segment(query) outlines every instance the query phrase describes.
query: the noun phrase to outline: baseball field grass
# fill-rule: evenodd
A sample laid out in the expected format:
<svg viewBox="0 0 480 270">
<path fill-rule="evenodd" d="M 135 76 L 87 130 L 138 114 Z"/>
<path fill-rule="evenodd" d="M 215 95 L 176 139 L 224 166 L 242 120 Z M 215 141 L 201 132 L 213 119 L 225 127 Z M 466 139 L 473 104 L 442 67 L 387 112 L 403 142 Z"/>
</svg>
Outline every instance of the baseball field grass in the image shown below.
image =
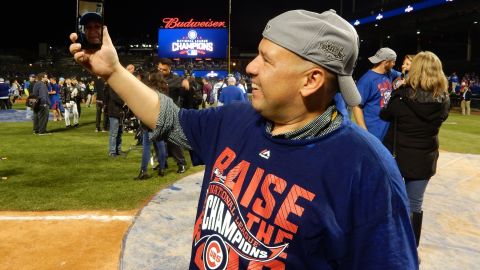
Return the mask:
<svg viewBox="0 0 480 270">
<path fill-rule="evenodd" d="M 188 174 L 203 170 L 203 166 L 193 167 L 189 163 L 187 172 L 183 174 L 176 174 L 177 166 L 173 159 L 168 159 L 169 167 L 164 177 L 157 177 L 149 164 L 149 172 L 155 176 L 145 181 L 132 180 L 139 172 L 141 157 L 141 146 L 136 146 L 134 134 L 124 132 L 122 150 L 129 152 L 125 157 L 115 158 L 108 157 L 108 133 L 95 133 L 95 106 L 89 108 L 84 106 L 82 110 L 79 128 L 66 129 L 64 121 L 58 122 L 49 121 L 47 129 L 52 134 L 44 136 L 32 135 L 32 122 L 6 122 L 0 123 L 0 156 L 7 158 L 0 161 L 0 210 L 110 210 L 122 210 L 137 209 L 145 203 L 157 192 Z M 189 154 L 185 152 L 186 158 L 189 162 Z"/>
<path fill-rule="evenodd" d="M 440 148 L 442 150 L 452 152 L 461 153 L 480 154 L 480 114 L 477 112 L 471 115 L 462 115 L 455 109 L 450 112 L 448 119 L 443 124 L 440 130 L 439 136 Z"/>
<path fill-rule="evenodd" d="M 88 108 L 83 106 L 79 129 L 66 129 L 64 122 L 48 122 L 48 129 L 52 134 L 45 136 L 32 135 L 32 122 L 0 122 L 0 156 L 7 158 L 0 161 L 0 210 L 24 211 L 55 210 L 124 210 L 137 209 L 147 202 L 151 196 L 187 174 L 202 170 L 203 166 L 193 167 L 189 164 L 189 169 L 186 174 L 176 174 L 176 163 L 169 157 L 169 169 L 164 177 L 153 177 L 145 181 L 132 180 L 139 172 L 142 148 L 137 146 L 133 134 L 127 133 L 123 135 L 123 150 L 128 152 L 127 157 L 111 158 L 107 156 L 108 140 L 108 133 L 95 133 L 95 106 Z M 448 119 L 441 128 L 439 141 L 441 150 L 462 153 L 480 154 L 480 115 L 463 116 L 456 111 L 452 111 Z M 185 152 L 188 162 L 190 156 Z M 24 109 L 22 105 L 17 109 Z"/>
</svg>

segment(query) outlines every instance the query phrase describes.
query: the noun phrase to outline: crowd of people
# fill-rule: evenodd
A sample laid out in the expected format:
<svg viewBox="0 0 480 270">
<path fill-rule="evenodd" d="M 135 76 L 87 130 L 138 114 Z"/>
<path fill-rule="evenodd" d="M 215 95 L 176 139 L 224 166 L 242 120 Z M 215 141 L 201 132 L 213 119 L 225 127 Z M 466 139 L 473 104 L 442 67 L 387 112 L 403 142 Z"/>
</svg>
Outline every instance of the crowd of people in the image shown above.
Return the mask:
<svg viewBox="0 0 480 270">
<path fill-rule="evenodd" d="M 185 173 L 187 164 L 184 154 L 184 149 L 172 143 L 166 143 L 162 140 L 150 140 L 148 131 L 130 111 L 126 103 L 113 91 L 109 87 L 101 77 L 83 78 L 69 77 L 65 78 L 47 74 L 43 72 L 38 74 L 30 74 L 28 79 L 21 84 L 15 78 L 12 82 L 0 80 L 0 88 L 5 88 L 8 93 L 5 99 L 0 101 L 5 109 L 11 109 L 13 104 L 19 99 L 25 100 L 26 110 L 26 119 L 33 119 L 33 133 L 40 136 L 52 134 L 47 131 L 47 125 L 51 114 L 54 121 L 65 121 L 65 128 L 79 128 L 82 106 L 90 107 L 96 106 L 96 117 L 95 132 L 109 132 L 108 155 L 113 158 L 126 155 L 126 151 L 122 151 L 122 135 L 125 131 L 134 132 L 138 140 L 138 144 L 143 146 L 141 166 L 139 175 L 134 179 L 145 180 L 152 176 L 146 172 L 150 159 L 150 146 L 154 145 L 155 157 L 158 162 L 156 166 L 152 166 L 159 176 L 164 176 L 166 167 L 167 150 L 174 159 L 178 167 L 177 173 Z M 244 79 L 239 79 L 241 83 L 237 83 L 233 73 L 226 78 L 196 78 L 190 73 L 186 73 L 184 77 L 180 77 L 171 69 L 173 62 L 169 59 L 156 59 L 155 68 L 151 70 L 129 64 L 126 68 L 140 80 L 176 100 L 176 104 L 181 108 L 194 109 L 225 105 L 236 101 L 247 102 L 248 98 Z M 233 97 L 230 91 L 237 91 L 238 95 Z"/>
</svg>

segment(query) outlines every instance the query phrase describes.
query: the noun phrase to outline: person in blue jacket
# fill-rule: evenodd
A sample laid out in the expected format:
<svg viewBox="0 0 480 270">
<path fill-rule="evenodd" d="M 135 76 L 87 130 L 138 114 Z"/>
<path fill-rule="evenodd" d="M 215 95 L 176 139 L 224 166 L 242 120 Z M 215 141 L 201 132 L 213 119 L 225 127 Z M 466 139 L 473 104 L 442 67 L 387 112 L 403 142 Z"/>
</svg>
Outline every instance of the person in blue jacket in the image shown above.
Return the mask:
<svg viewBox="0 0 480 270">
<path fill-rule="evenodd" d="M 258 55 L 247 66 L 246 71 L 252 78 L 252 102 L 199 110 L 179 109 L 170 97 L 155 93 L 128 73 L 121 65 L 106 28 L 102 48 L 95 52 L 83 50 L 78 42 L 69 46 L 76 61 L 91 72 L 105 78 L 111 86 L 143 121 L 154 130 L 153 134 L 182 145 L 191 150 L 193 164 L 206 164 L 194 225 L 190 269 L 419 269 L 415 240 L 410 223 L 405 188 L 399 170 L 390 154 L 378 139 L 354 124 L 336 108 L 333 98 L 337 91 L 341 92 L 347 105 L 352 106 L 360 104 L 360 96 L 351 76 L 358 56 L 359 40 L 355 28 L 332 10 L 319 13 L 302 10 L 292 10 L 281 14 L 269 21 L 264 29 Z M 71 33 L 71 41 L 76 42 L 76 33 Z"/>
</svg>

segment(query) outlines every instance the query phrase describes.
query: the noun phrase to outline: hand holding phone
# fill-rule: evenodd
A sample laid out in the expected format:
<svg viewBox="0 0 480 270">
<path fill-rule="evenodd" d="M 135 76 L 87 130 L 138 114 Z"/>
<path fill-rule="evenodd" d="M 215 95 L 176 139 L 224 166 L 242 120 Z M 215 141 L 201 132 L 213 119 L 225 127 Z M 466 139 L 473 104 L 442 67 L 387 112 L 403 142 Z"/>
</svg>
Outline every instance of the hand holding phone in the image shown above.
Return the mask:
<svg viewBox="0 0 480 270">
<path fill-rule="evenodd" d="M 97 50 L 101 48 L 102 44 L 103 35 L 104 15 L 104 0 L 77 0 L 77 7 L 76 30 L 78 38 L 78 42 L 81 43 L 83 49 L 92 50 Z"/>
</svg>

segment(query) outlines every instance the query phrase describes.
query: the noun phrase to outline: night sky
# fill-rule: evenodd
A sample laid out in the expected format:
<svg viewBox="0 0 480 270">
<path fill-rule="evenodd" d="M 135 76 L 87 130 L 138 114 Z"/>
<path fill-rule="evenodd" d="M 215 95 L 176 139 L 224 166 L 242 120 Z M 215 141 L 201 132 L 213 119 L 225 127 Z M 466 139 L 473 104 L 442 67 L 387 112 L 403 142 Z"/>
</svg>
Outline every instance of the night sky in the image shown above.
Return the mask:
<svg viewBox="0 0 480 270">
<path fill-rule="evenodd" d="M 446 66 L 446 70 L 476 69 L 480 66 L 465 62 L 467 51 L 467 32 L 471 32 L 473 63 L 478 63 L 480 52 L 475 44 L 480 43 L 480 22 L 473 26 L 472 21 L 480 21 L 480 0 L 455 0 L 452 4 L 454 8 L 446 5 L 384 21 L 376 28 L 372 24 L 356 27 L 361 40 L 360 55 L 356 70 L 363 71 L 371 66 L 367 59 L 381 46 L 393 47 L 401 59 L 405 54 L 411 54 L 420 49 L 433 51 L 440 57 Z M 39 43 L 45 43 L 58 49 L 67 48 L 70 43 L 68 35 L 75 30 L 76 0 L 32 1 L 9 0 L 2 1 L 0 17 L 0 54 L 19 54 L 28 59 L 34 59 L 39 51 Z M 116 45 L 136 44 L 147 41 L 156 43 L 158 28 L 164 25 L 162 19 L 168 17 L 178 17 L 182 21 L 187 21 L 192 18 L 199 21 L 211 19 L 217 21 L 228 21 L 228 0 L 185 0 L 181 1 L 157 0 L 105 0 L 105 21 L 113 40 Z M 386 10 L 397 8 L 400 3 L 409 4 L 408 0 L 383 1 L 377 0 L 332 0 L 328 1 L 310 0 L 232 0 L 231 37 L 232 54 L 247 53 L 256 53 L 263 29 L 269 19 L 285 11 L 295 9 L 304 9 L 317 12 L 334 9 L 348 20 L 354 19 L 353 15 L 363 17 L 375 14 L 383 2 Z M 421 27 L 423 32 L 420 36 L 415 33 Z"/>
<path fill-rule="evenodd" d="M 0 32 L 2 36 L 0 44 L 0 48 L 28 48 L 37 49 L 39 42 L 46 42 L 50 45 L 57 46 L 65 46 L 69 44 L 68 36 L 75 28 L 76 0 L 46 1 L 28 1 L 14 0 L 12 1 L 2 1 L 2 13 L 0 17 Z M 132 1 L 106 0 L 105 7 L 105 21 L 114 40 L 128 40 L 141 37 L 156 41 L 158 27 L 163 26 L 162 17 L 178 17 L 182 20 L 193 18 L 197 20 L 208 19 L 228 21 L 228 0 L 191 1 L 139 0 Z M 284 11 L 292 9 L 304 9 L 321 12 L 330 8 L 339 9 L 338 1 L 286 0 L 280 0 L 274 1 L 232 0 L 231 32 L 232 40 L 232 46 L 241 51 L 255 51 L 261 37 L 261 33 L 268 19 Z"/>
</svg>

